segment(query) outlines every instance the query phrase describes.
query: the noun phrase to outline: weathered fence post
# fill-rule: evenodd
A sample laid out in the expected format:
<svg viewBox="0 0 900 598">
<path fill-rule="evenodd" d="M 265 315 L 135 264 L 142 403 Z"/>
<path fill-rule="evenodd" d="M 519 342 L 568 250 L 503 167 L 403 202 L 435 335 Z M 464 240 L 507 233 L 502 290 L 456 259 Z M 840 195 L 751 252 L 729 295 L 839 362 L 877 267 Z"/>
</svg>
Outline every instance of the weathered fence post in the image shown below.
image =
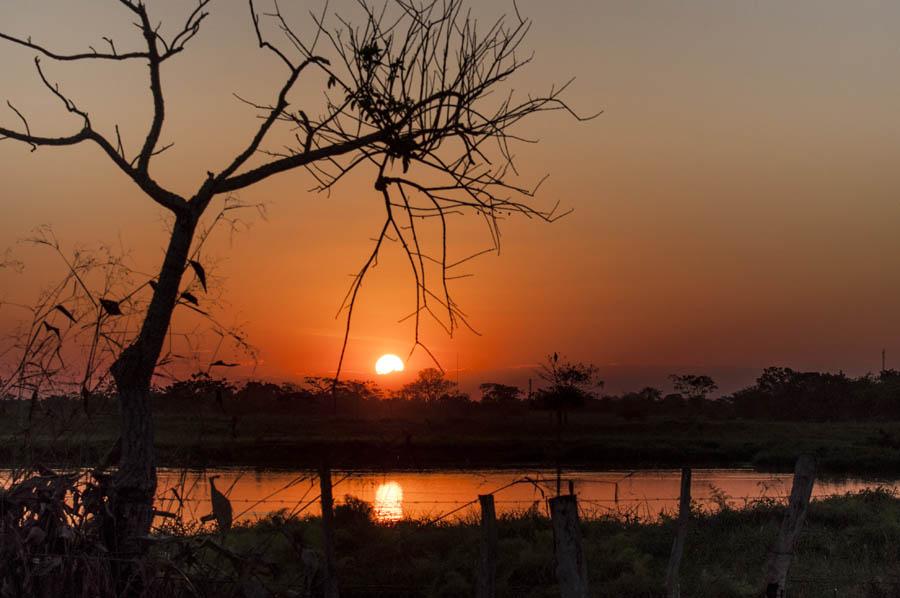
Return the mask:
<svg viewBox="0 0 900 598">
<path fill-rule="evenodd" d="M 692 472 L 690 468 L 683 468 L 681 474 L 681 485 L 679 503 L 679 511 L 676 535 L 672 548 L 666 574 L 665 587 L 668 598 L 680 598 L 680 591 L 679 572 L 691 514 L 691 482 Z"/>
<path fill-rule="evenodd" d="M 323 571 L 324 593 L 324 598 L 339 598 L 335 561 L 332 484 L 330 467 L 324 463 L 319 470 L 321 500 L 323 545 L 324 557 L 325 562 Z"/>
<path fill-rule="evenodd" d="M 588 588 L 587 567 L 582 548 L 577 501 L 575 495 L 564 495 L 549 499 L 557 565 L 557 578 L 560 588 L 561 598 L 588 598 Z"/>
<path fill-rule="evenodd" d="M 498 535 L 494 499 L 493 495 L 478 495 L 481 511 L 481 540 L 480 563 L 476 594 L 477 598 L 495 598 L 496 573 L 498 553 Z"/>
<path fill-rule="evenodd" d="M 796 462 L 792 488 L 787 511 L 783 520 L 778 537 L 770 551 L 766 568 L 766 579 L 765 594 L 767 598 L 784 598 L 786 581 L 793 554 L 807 511 L 812 492 L 815 479 L 815 462 L 812 457 L 803 455 Z"/>
</svg>

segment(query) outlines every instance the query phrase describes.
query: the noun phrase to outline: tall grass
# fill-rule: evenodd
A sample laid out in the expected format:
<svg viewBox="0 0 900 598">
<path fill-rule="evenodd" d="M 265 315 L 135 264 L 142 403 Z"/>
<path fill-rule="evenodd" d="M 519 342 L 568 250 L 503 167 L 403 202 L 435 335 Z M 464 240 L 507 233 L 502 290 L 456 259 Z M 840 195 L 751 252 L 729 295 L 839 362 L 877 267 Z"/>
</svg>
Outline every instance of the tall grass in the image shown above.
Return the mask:
<svg viewBox="0 0 900 598">
<path fill-rule="evenodd" d="M 289 517 L 283 512 L 218 533 L 170 519 L 148 539 L 150 553 L 138 560 L 112 554 L 105 544 L 103 502 L 95 500 L 103 474 L 65 475 L 43 470 L 12 482 L 0 495 L 0 597 L 81 598 L 126 595 L 156 598 L 165 596 L 244 597 L 320 596 L 322 573 L 320 520 L 313 517 Z M 476 515 L 434 523 L 428 520 L 403 520 L 393 524 L 377 524 L 370 505 L 350 496 L 334 509 L 339 582 L 344 597 L 406 596 L 445 598 L 473 595 L 481 529 Z M 873 490 L 812 502 L 789 579 L 790 596 L 800 598 L 827 596 L 870 598 L 900 595 L 900 500 L 887 490 Z M 699 598 L 758 597 L 767 550 L 777 533 L 785 508 L 776 501 L 758 500 L 736 509 L 723 501 L 716 511 L 694 512 L 681 573 L 683 595 Z M 593 595 L 631 598 L 661 596 L 666 563 L 675 531 L 674 518 L 644 521 L 636 517 L 585 517 L 581 528 Z M 531 598 L 556 596 L 552 528 L 540 508 L 499 517 L 498 597 Z"/>
<path fill-rule="evenodd" d="M 351 500 L 336 509 L 337 545 L 342 596 L 359 597 L 388 596 L 416 596 L 442 598 L 473 595 L 480 534 L 477 517 L 433 524 L 423 520 L 407 520 L 386 526 L 374 522 L 367 504 Z M 801 598 L 833 596 L 860 598 L 900 596 L 900 500 L 885 490 L 876 490 L 813 502 L 789 579 L 790 596 Z M 683 595 L 699 598 L 731 598 L 759 596 L 767 550 L 777 533 L 785 508 L 775 501 L 760 500 L 738 510 L 724 505 L 717 512 L 697 513 L 691 523 L 682 570 Z M 674 520 L 667 518 L 656 521 L 602 517 L 583 521 L 583 539 L 592 591 L 596 596 L 639 597 L 661 596 L 665 568 L 675 531 Z M 498 596 L 532 598 L 559 596 L 554 577 L 553 538 L 549 522 L 540 512 L 534 509 L 499 518 Z M 320 541 L 319 521 L 314 518 L 291 518 L 275 515 L 254 524 L 239 526 L 224 539 L 225 547 L 240 553 L 265 544 L 273 573 L 261 582 L 279 593 L 297 586 L 299 554 L 316 549 Z M 305 569 L 305 584 L 315 592 L 316 569 Z"/>
</svg>

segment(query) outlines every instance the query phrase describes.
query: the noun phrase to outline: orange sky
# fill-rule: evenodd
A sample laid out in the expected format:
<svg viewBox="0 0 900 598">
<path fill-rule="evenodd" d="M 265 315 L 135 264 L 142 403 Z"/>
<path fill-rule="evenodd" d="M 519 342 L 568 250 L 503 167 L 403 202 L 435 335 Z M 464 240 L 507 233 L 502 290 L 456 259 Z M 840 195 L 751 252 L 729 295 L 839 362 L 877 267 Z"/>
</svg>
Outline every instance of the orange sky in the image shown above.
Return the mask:
<svg viewBox="0 0 900 598">
<path fill-rule="evenodd" d="M 517 90 L 536 91 L 576 75 L 568 101 L 582 112 L 606 111 L 602 117 L 584 125 L 559 115 L 542 116 L 522 131 L 542 141 L 517 151 L 524 183 L 552 174 L 537 202 L 545 208 L 560 200 L 576 213 L 552 225 L 520 220 L 505 224 L 501 255 L 481 257 L 467 269 L 476 276 L 456 283 L 456 298 L 482 336 L 461 332 L 453 339 L 430 327 L 426 339 L 447 370 L 462 369 L 461 378 L 524 381 L 540 357 L 555 350 L 600 365 L 613 390 L 656 382 L 675 371 L 709 372 L 727 386 L 750 381 L 758 369 L 773 364 L 861 373 L 879 368 L 881 347 L 887 348 L 889 366 L 900 364 L 900 274 L 893 264 L 900 251 L 900 171 L 894 166 L 900 156 L 900 4 L 884 2 L 823 0 L 771 1 L 608 2 L 519 0 L 520 10 L 534 19 L 535 63 L 513 83 Z M 250 218 L 252 227 L 230 240 L 221 236 L 208 256 L 225 297 L 224 318 L 242 323 L 263 359 L 254 375 L 285 380 L 334 370 L 343 324 L 334 314 L 381 223 L 381 200 L 371 189 L 371 172 L 359 172 L 327 197 L 307 193 L 312 181 L 303 173 L 284 174 L 241 194 L 242 201 L 266 203 L 269 219 Z M 164 237 L 164 215 L 92 147 L 37 151 L 8 141 L 0 143 L 0 249 L 9 245 L 30 264 L 23 275 L 0 270 L 0 300 L 27 299 L 51 273 L 45 258 L 15 243 L 37 225 L 49 224 L 68 245 L 104 242 L 130 248 L 133 262 L 148 273 L 157 269 Z M 272 56 L 257 50 L 243 0 L 214 0 L 211 17 L 191 47 L 164 70 L 169 115 L 162 139 L 177 145 L 155 163 L 158 180 L 187 192 L 241 149 L 257 123 L 232 93 L 268 102 L 283 74 Z M 370 377 L 375 358 L 386 351 L 406 355 L 412 342 L 410 326 L 396 323 L 413 308 L 414 291 L 401 254 L 391 247 L 365 287 L 347 358 L 348 375 Z M 113 0 L 77 2 L 10 0 L 0 6 L 2 29 L 69 50 L 82 49 L 111 32 L 123 49 L 140 41 Z M 150 115 L 144 68 L 137 63 L 73 66 L 44 61 L 49 74 L 84 106 L 105 133 L 119 122 L 126 143 L 134 149 Z M 28 113 L 34 132 L 57 134 L 78 127 L 36 81 L 30 51 L 0 43 L 0 94 Z M 490 244 L 478 222 L 454 221 L 449 242 L 458 258 Z M 153 13 L 173 24 L 181 1 L 150 1 Z M 478 15 L 494 16 L 511 3 L 477 2 Z M 9 329 L 18 312 L 1 308 L 0 328 Z M 319 93 L 313 85 L 294 99 L 297 105 Z M 415 356 L 408 373 L 429 364 L 425 355 Z M 2 123 L 16 125 L 16 115 L 4 110 Z"/>
</svg>

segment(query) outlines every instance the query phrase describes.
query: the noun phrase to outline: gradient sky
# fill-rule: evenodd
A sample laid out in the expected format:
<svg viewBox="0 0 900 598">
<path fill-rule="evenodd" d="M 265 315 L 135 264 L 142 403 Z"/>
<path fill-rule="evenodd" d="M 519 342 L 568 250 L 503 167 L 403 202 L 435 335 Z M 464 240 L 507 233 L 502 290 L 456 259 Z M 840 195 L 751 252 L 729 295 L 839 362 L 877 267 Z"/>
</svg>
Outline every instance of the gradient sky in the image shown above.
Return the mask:
<svg viewBox="0 0 900 598">
<path fill-rule="evenodd" d="M 481 257 L 467 268 L 475 277 L 456 283 L 456 298 L 482 336 L 463 331 L 451 339 L 432 326 L 425 337 L 445 368 L 467 380 L 524 381 L 540 358 L 552 351 L 600 365 L 611 390 L 663 382 L 670 372 L 712 373 L 726 389 L 748 382 L 767 364 L 862 373 L 878 369 L 883 346 L 890 366 L 900 367 L 900 234 L 900 116 L 900 3 L 884 1 L 562 1 L 518 0 L 519 9 L 536 21 L 529 42 L 536 61 L 511 84 L 519 91 L 537 91 L 576 76 L 568 101 L 581 112 L 605 111 L 595 122 L 579 123 L 560 115 L 543 115 L 521 131 L 542 141 L 517 151 L 524 183 L 552 174 L 536 202 L 546 208 L 558 200 L 576 212 L 551 226 L 525 220 L 505 223 L 501 255 Z M 305 173 L 284 174 L 241 194 L 242 201 L 266 203 L 268 220 L 248 215 L 251 227 L 230 240 L 223 234 L 208 255 L 224 297 L 225 319 L 243 323 L 262 360 L 254 375 L 282 380 L 329 372 L 336 364 L 343 324 L 334 314 L 381 223 L 381 200 L 371 189 L 371 172 L 360 172 L 327 197 L 306 192 L 312 181 Z M 0 271 L 0 299 L 26 299 L 53 275 L 49 260 L 15 241 L 47 223 L 67 245 L 106 243 L 128 247 L 135 265 L 150 273 L 158 267 L 165 234 L 164 214 L 92 147 L 30 151 L 7 140 L 0 144 L 0 247 L 11 246 L 28 264 L 24 275 Z M 211 17 L 193 44 L 164 70 L 169 117 L 162 139 L 177 145 L 155 163 L 158 179 L 186 193 L 243 147 L 257 124 L 231 92 L 264 102 L 273 97 L 283 73 L 274 58 L 256 48 L 245 1 L 213 0 Z M 370 376 L 376 357 L 385 351 L 406 355 L 413 340 L 410 325 L 396 323 L 414 306 L 414 289 L 399 250 L 391 248 L 364 288 L 346 364 L 350 376 Z M 124 11 L 111 0 L 64 2 L 6 0 L 0 4 L 2 29 L 65 50 L 83 49 L 111 32 L 122 49 L 140 42 Z M 150 116 L 145 69 L 139 63 L 75 66 L 44 61 L 48 71 L 107 134 L 118 121 L 132 152 Z M 28 114 L 35 133 L 62 134 L 78 127 L 36 81 L 30 51 L 0 43 L 0 94 Z M 491 243 L 476 222 L 454 221 L 450 241 L 458 258 Z M 149 1 L 153 14 L 173 26 L 186 2 Z M 511 2 L 477 2 L 476 13 L 488 18 L 512 7 Z M 7 330 L 18 313 L 2 308 L 0 326 Z M 428 357 L 418 354 L 409 370 L 428 366 Z M 16 115 L 4 110 L 2 123 L 16 125 Z M 346 2 L 332 2 L 332 9 L 351 14 Z M 283 1 L 293 9 L 322 5 Z M 294 102 L 319 93 L 314 84 Z"/>
</svg>

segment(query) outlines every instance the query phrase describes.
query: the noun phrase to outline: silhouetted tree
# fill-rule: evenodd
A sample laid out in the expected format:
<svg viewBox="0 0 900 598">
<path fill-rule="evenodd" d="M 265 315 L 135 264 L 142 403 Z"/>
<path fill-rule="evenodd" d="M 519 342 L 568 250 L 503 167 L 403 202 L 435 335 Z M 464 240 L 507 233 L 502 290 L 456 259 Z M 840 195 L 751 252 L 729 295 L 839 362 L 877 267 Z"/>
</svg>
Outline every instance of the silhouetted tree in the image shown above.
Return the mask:
<svg viewBox="0 0 900 598">
<path fill-rule="evenodd" d="M 690 399 L 696 399 L 705 400 L 708 395 L 716 391 L 718 387 L 711 377 L 704 375 L 695 375 L 691 374 L 679 375 L 674 374 L 669 377 L 673 381 L 674 391 Z"/>
<path fill-rule="evenodd" d="M 383 200 L 385 216 L 371 253 L 355 277 L 347 296 L 347 326 L 338 371 L 342 362 L 354 306 L 365 275 L 376 262 L 385 239 L 397 240 L 406 253 L 416 287 L 415 346 L 421 346 L 418 322 L 421 313 L 436 315 L 433 302 L 442 308 L 449 333 L 465 320 L 448 293 L 452 267 L 462 262 L 447 256 L 446 215 L 468 210 L 487 219 L 496 242 L 498 218 L 517 213 L 552 221 L 555 213 L 536 210 L 523 201 L 535 189 L 513 185 L 511 143 L 522 138 L 511 128 L 538 112 L 569 109 L 559 96 L 566 86 L 518 101 L 501 86 L 531 60 L 520 49 L 530 24 L 520 18 L 479 28 L 460 0 L 421 3 L 393 2 L 382 11 L 360 1 L 362 24 L 354 25 L 341 18 L 335 30 L 325 23 L 325 15 L 312 15 L 313 35 L 306 39 L 293 28 L 275 4 L 261 15 L 249 0 L 249 13 L 260 48 L 270 53 L 286 70 L 282 85 L 268 99 L 245 102 L 257 112 L 259 124 L 240 152 L 220 168 L 199 174 L 200 182 L 192 192 L 183 195 L 155 176 L 150 164 L 173 144 L 160 144 L 167 112 L 162 77 L 163 67 L 184 52 L 206 19 L 209 0 L 201 0 L 187 12 L 182 25 L 167 36 L 144 0 L 118 0 L 114 3 L 134 19 L 143 47 L 125 51 L 108 36 L 105 48 L 73 53 L 57 51 L 34 37 L 0 33 L 0 39 L 34 51 L 37 75 L 50 94 L 78 122 L 73 132 L 50 136 L 31 124 L 24 111 L 7 102 L 17 126 L 0 126 L 0 139 L 18 140 L 31 149 L 87 144 L 97 147 L 137 188 L 174 218 L 166 250 L 138 330 L 111 367 L 121 407 L 121 458 L 108 495 L 114 550 L 140 554 L 147 546 L 140 539 L 149 531 L 156 483 L 154 435 L 148 394 L 176 304 L 200 305 L 202 299 L 182 288 L 184 273 L 190 269 L 205 287 L 204 269 L 193 252 L 202 218 L 211 205 L 278 174 L 304 168 L 317 180 L 317 190 L 328 190 L 350 171 L 364 165 L 371 168 L 373 188 Z M 137 146 L 130 146 L 115 127 L 115 136 L 101 130 L 86 110 L 53 80 L 40 58 L 58 62 L 137 62 L 147 69 L 152 110 L 149 127 Z M 290 106 L 301 77 L 306 85 L 323 87 L 324 105 L 319 115 Z M 432 258 L 420 245 L 418 224 L 432 218 L 441 226 L 440 254 Z M 266 148 L 277 126 L 286 125 L 294 144 L 280 149 Z M 126 298 L 103 298 L 102 307 L 112 319 L 123 313 Z M 426 262 L 437 264 L 438 275 L 426 278 Z M 270 22 L 283 40 L 280 44 L 268 36 Z"/>
<path fill-rule="evenodd" d="M 236 388 L 232 383 L 224 379 L 213 378 L 208 374 L 202 372 L 191 375 L 187 380 L 175 381 L 161 391 L 162 396 L 168 399 L 180 401 L 183 407 L 188 408 L 194 403 L 201 400 L 207 400 L 221 406 L 225 400 L 234 396 Z"/>
<path fill-rule="evenodd" d="M 482 394 L 481 403 L 485 405 L 505 405 L 517 403 L 523 398 L 523 392 L 519 387 L 497 383 L 482 383 L 478 386 Z"/>
<path fill-rule="evenodd" d="M 235 394 L 238 400 L 249 404 L 254 403 L 262 403 L 286 400 L 292 393 L 301 390 L 292 386 L 286 385 L 280 385 L 269 382 L 254 380 L 250 380 L 245 383 L 243 387 Z"/>
<path fill-rule="evenodd" d="M 675 415 L 680 413 L 687 407 L 687 402 L 684 396 L 680 393 L 668 393 L 661 399 L 660 404 L 665 412 L 671 415 Z"/>
<path fill-rule="evenodd" d="M 567 361 L 557 353 L 552 353 L 540 367 L 537 375 L 547 384 L 535 393 L 535 404 L 540 408 L 555 411 L 560 421 L 566 411 L 584 406 L 587 400 L 594 397 L 596 391 L 603 387 L 603 381 L 598 378 L 599 370 L 595 365 Z"/>
<path fill-rule="evenodd" d="M 760 391 L 769 394 L 781 394 L 787 392 L 792 392 L 797 390 L 803 377 L 802 373 L 795 371 L 791 368 L 779 367 L 767 367 L 757 379 L 756 385 Z"/>
<path fill-rule="evenodd" d="M 445 378 L 444 372 L 435 368 L 426 368 L 419 371 L 416 380 L 403 386 L 398 393 L 401 398 L 407 400 L 420 400 L 432 404 L 446 397 L 458 395 L 455 383 Z"/>
<path fill-rule="evenodd" d="M 557 471 L 556 482 L 557 496 L 561 491 L 561 479 L 562 429 L 566 414 L 570 410 L 583 407 L 588 399 L 594 398 L 596 390 L 600 389 L 604 382 L 598 378 L 598 369 L 595 365 L 568 361 L 560 357 L 558 353 L 552 353 L 542 365 L 537 375 L 548 384 L 536 392 L 534 401 L 539 408 L 552 410 L 556 416 Z"/>
<path fill-rule="evenodd" d="M 642 418 L 651 414 L 661 401 L 661 392 L 658 388 L 646 387 L 638 392 L 627 393 L 621 396 L 620 401 L 620 411 L 622 415 L 628 419 Z"/>
<path fill-rule="evenodd" d="M 885 376 L 883 385 L 870 376 L 853 379 L 840 372 L 836 373 L 802 372 L 782 367 L 770 367 L 765 369 L 752 387 L 735 392 L 728 399 L 738 414 L 748 417 L 768 417 L 782 419 L 855 419 L 873 415 L 874 404 L 881 404 L 885 414 L 891 413 L 890 404 L 896 404 L 896 399 L 883 403 L 881 399 L 889 395 L 894 386 L 890 382 L 890 375 Z"/>
</svg>

